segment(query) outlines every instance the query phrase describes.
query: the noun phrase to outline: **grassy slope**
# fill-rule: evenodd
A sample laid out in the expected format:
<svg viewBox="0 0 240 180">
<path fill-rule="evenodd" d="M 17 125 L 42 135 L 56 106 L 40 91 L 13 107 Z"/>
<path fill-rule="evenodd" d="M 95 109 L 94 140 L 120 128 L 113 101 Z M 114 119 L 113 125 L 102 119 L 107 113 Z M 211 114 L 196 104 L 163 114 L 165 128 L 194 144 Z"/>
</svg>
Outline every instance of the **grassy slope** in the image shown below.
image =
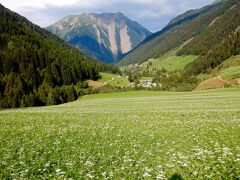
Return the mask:
<svg viewBox="0 0 240 180">
<path fill-rule="evenodd" d="M 119 77 L 118 77 L 112 81 L 108 83 L 109 85 L 117 87 L 126 87 L 130 86 L 130 82 L 129 82 L 127 77 L 121 77 L 123 76 Z"/>
<path fill-rule="evenodd" d="M 222 75 L 221 76 L 222 79 L 226 80 L 230 80 L 235 78 L 239 78 L 240 76 L 240 66 L 236 66 L 238 67 L 232 67 L 225 70 L 224 70 Z"/>
<path fill-rule="evenodd" d="M 145 91 L 92 95 L 86 96 L 75 102 L 58 106 L 22 109 L 6 110 L 0 111 L 0 157 L 1 161 L 0 175 L 1 179 L 18 179 L 22 178 L 29 179 L 52 178 L 58 179 L 71 178 L 76 179 L 80 177 L 104 178 L 118 179 L 125 177 L 132 179 L 141 178 L 171 177 L 174 173 L 179 173 L 185 179 L 219 179 L 226 177 L 236 178 L 240 176 L 239 133 L 240 125 L 240 89 L 225 89 L 199 92 L 195 93 L 177 93 Z"/>
<path fill-rule="evenodd" d="M 221 77 L 226 80 L 230 80 L 234 78 L 240 77 L 240 55 L 236 56 L 230 58 L 222 63 L 223 69 L 221 72 Z"/>
<path fill-rule="evenodd" d="M 176 56 L 177 52 L 181 49 L 193 39 L 189 39 L 189 40 L 183 43 L 182 45 L 175 49 L 165 54 L 161 57 L 157 59 L 152 59 L 151 61 L 153 65 L 152 68 L 160 69 L 164 68 L 165 69 L 169 72 L 172 72 L 176 70 L 180 71 L 184 69 L 188 64 L 192 62 L 200 56 L 189 55 L 185 56 Z"/>
<path fill-rule="evenodd" d="M 236 55 L 238 56 L 234 56 L 230 58 L 222 63 L 224 67 L 229 67 L 240 66 L 240 55 Z"/>
<path fill-rule="evenodd" d="M 104 87 L 102 86 L 109 85 L 115 87 L 126 87 L 130 86 L 130 82 L 129 82 L 127 77 L 117 75 L 108 73 L 105 73 L 101 72 L 100 74 L 102 78 L 97 81 L 89 81 L 88 83 L 90 87 L 97 88 Z"/>
<path fill-rule="evenodd" d="M 211 73 L 207 74 L 202 74 L 197 77 L 202 81 L 196 89 L 199 90 L 216 88 L 220 88 L 224 86 L 226 84 L 237 84 L 237 83 L 234 79 L 240 77 L 240 56 L 238 55 L 239 56 L 234 56 L 230 58 L 225 61 L 220 65 L 216 68 L 211 71 Z"/>
<path fill-rule="evenodd" d="M 179 71 L 183 70 L 185 67 L 187 65 L 195 60 L 198 56 L 191 55 L 185 56 L 177 56 L 175 55 L 182 46 L 180 46 L 174 50 L 167 53 L 161 57 L 157 59 L 150 59 L 147 61 L 137 66 L 138 71 L 142 73 L 142 72 L 147 70 L 153 73 L 158 71 L 159 70 L 164 68 L 165 69 L 169 72 L 172 72 L 176 70 Z M 137 68 L 136 67 L 135 65 L 128 65 L 130 66 L 123 67 L 122 70 L 126 70 L 127 69 L 132 71 Z M 150 78 L 148 77 L 146 79 L 147 80 Z M 187 40 L 186 44 L 188 42 Z M 149 64 L 152 63 L 152 65 Z M 145 78 L 143 78 L 144 79 L 145 81 Z"/>
<path fill-rule="evenodd" d="M 198 56 L 189 55 L 187 56 L 178 56 L 173 55 L 169 56 L 164 58 L 164 57 L 158 59 L 152 60 L 154 69 L 155 68 L 160 68 L 158 69 L 164 68 L 168 71 L 171 72 L 177 70 L 183 70 L 186 65 L 195 60 Z"/>
<path fill-rule="evenodd" d="M 100 75 L 101 75 L 101 79 L 98 81 L 102 82 L 106 82 L 112 80 L 112 78 L 117 78 L 118 76 L 118 75 L 107 73 L 101 72 Z"/>
<path fill-rule="evenodd" d="M 217 76 L 221 76 L 223 79 L 230 80 L 233 78 L 234 78 L 239 74 L 240 62 L 240 55 L 238 55 L 236 56 L 230 57 L 230 58 L 226 60 L 221 64 L 217 67 L 215 69 L 211 70 L 209 74 L 202 74 L 198 76 L 199 78 L 203 80 L 211 78 Z M 226 78 L 223 77 L 226 76 Z"/>
</svg>

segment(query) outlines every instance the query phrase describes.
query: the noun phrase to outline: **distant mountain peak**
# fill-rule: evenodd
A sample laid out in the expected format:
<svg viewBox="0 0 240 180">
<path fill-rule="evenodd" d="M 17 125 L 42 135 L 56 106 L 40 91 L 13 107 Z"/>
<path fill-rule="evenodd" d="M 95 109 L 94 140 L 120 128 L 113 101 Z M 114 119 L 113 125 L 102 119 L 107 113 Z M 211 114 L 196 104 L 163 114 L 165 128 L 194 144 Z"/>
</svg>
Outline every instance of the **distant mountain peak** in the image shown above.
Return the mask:
<svg viewBox="0 0 240 180">
<path fill-rule="evenodd" d="M 114 13 L 103 13 L 99 14 L 95 13 L 82 13 L 78 15 L 70 15 L 65 17 L 51 26 L 47 28 L 49 31 L 59 36 L 70 44 L 84 51 L 97 59 L 105 62 L 112 63 L 120 59 L 123 54 L 128 52 L 134 48 L 151 33 L 151 32 L 136 22 L 130 19 L 120 12 Z"/>
</svg>

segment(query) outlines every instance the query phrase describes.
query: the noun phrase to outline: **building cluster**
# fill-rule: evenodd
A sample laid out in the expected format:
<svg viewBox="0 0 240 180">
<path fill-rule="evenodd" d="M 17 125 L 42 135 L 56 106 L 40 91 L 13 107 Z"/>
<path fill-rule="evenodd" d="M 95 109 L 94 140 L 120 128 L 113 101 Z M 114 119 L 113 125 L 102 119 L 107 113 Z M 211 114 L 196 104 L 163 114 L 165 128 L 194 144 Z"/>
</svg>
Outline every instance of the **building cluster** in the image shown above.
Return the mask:
<svg viewBox="0 0 240 180">
<path fill-rule="evenodd" d="M 141 81 L 138 85 L 139 87 L 150 88 L 154 88 L 161 87 L 161 84 L 154 83 L 152 80 L 143 80 L 145 81 Z"/>
</svg>

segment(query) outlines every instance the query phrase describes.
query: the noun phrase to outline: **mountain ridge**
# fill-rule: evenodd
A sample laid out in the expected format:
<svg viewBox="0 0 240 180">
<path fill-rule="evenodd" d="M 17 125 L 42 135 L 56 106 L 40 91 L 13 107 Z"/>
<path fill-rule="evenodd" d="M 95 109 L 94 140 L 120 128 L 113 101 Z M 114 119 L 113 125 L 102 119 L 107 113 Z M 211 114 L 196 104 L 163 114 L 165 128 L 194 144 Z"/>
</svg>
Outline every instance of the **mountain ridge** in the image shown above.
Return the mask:
<svg viewBox="0 0 240 180">
<path fill-rule="evenodd" d="M 52 25 L 46 28 L 46 29 L 60 37 L 70 44 L 84 51 L 89 55 L 94 57 L 99 60 L 109 63 L 113 63 L 119 60 L 122 56 L 133 48 L 137 46 L 141 41 L 152 33 L 138 23 L 130 19 L 120 12 L 116 13 L 103 13 L 99 14 L 95 13 L 82 13 L 78 15 L 70 15 L 63 18 Z"/>
<path fill-rule="evenodd" d="M 169 51 L 176 48 L 180 46 L 185 42 L 195 37 L 199 34 L 205 31 L 205 30 L 215 19 L 223 14 L 235 4 L 240 1 L 236 0 L 223 0 L 221 1 L 217 1 L 209 5 L 203 7 L 199 9 L 187 11 L 187 12 L 175 18 L 164 28 L 160 31 L 149 36 L 136 48 L 123 57 L 122 61 L 118 62 L 120 66 L 141 63 L 151 58 L 158 58 L 160 57 Z M 170 26 L 176 23 L 173 27 Z M 184 48 L 188 46 L 186 45 Z"/>
</svg>

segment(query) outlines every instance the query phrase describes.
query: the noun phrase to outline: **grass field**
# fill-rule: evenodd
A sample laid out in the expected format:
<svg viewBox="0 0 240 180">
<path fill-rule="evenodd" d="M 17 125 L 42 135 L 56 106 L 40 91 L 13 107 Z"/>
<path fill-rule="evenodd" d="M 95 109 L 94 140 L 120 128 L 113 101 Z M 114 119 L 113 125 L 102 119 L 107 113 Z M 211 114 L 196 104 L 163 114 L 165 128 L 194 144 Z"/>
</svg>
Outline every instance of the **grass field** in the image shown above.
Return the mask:
<svg viewBox="0 0 240 180">
<path fill-rule="evenodd" d="M 153 66 L 155 68 L 163 68 L 170 72 L 177 70 L 183 70 L 185 67 L 187 65 L 195 60 L 195 59 L 199 57 L 197 56 L 190 55 L 186 56 L 180 56 L 170 55 L 172 56 L 164 57 L 159 58 L 161 59 L 156 59 L 152 60 Z"/>
<path fill-rule="evenodd" d="M 221 76 L 221 78 L 225 80 L 229 80 L 233 79 L 238 78 L 240 77 L 240 66 L 235 66 L 237 67 L 232 67 L 225 70 L 223 72 Z"/>
<path fill-rule="evenodd" d="M 183 70 L 186 66 L 187 65 L 197 59 L 199 56 L 192 55 L 182 56 L 177 56 L 176 53 L 185 45 L 191 41 L 192 40 L 188 40 L 181 46 L 171 51 L 170 51 L 159 58 L 157 59 L 151 59 L 148 61 L 142 64 L 142 66 L 148 66 L 146 65 L 150 62 L 152 62 L 152 67 L 151 65 L 150 70 L 159 69 L 165 68 L 168 72 L 172 72 L 176 70 Z"/>
<path fill-rule="evenodd" d="M 102 78 L 98 80 L 101 82 L 105 82 L 110 81 L 114 78 L 117 78 L 119 76 L 117 75 L 108 73 L 100 72 L 101 77 Z"/>
<path fill-rule="evenodd" d="M 166 54 L 165 55 L 158 59 L 151 59 L 147 61 L 140 65 L 139 64 L 139 68 L 143 71 L 148 68 L 151 72 L 152 71 L 156 69 L 163 69 L 163 68 L 167 70 L 168 72 L 172 72 L 176 70 L 183 70 L 185 67 L 187 65 L 195 60 L 195 59 L 199 57 L 197 56 L 190 55 L 186 56 L 177 56 L 172 52 Z M 149 64 L 151 61 L 152 65 L 150 67 Z M 131 65 L 129 67 L 131 70 Z"/>
<path fill-rule="evenodd" d="M 225 85 L 223 84 L 234 84 L 234 86 L 235 86 L 237 82 L 233 79 L 240 78 L 240 56 L 238 55 L 236 56 L 231 57 L 225 61 L 217 67 L 210 72 L 211 73 L 201 74 L 197 77 L 202 81 L 196 89 L 200 89 L 202 90 L 210 87 L 213 88 L 219 88 L 223 86 Z"/>
<path fill-rule="evenodd" d="M 128 87 L 132 84 L 128 81 L 128 78 L 126 77 L 120 76 L 116 78 L 108 83 L 110 85 L 114 87 Z"/>
<path fill-rule="evenodd" d="M 220 73 L 221 74 L 221 78 L 225 80 L 229 80 L 240 77 L 240 55 L 235 55 L 237 56 L 234 56 L 228 59 L 222 63 L 222 69 Z"/>
<path fill-rule="evenodd" d="M 157 59 L 150 59 L 147 61 L 141 64 L 137 65 L 130 65 L 120 68 L 124 71 L 127 70 L 129 71 L 141 73 L 146 73 L 144 72 L 148 71 L 148 73 L 152 73 L 151 76 L 155 76 L 155 75 L 159 69 L 160 70 L 164 69 L 168 71 L 169 72 L 180 71 L 184 69 L 187 65 L 197 59 L 199 56 L 190 55 L 184 56 L 176 56 L 176 54 L 179 49 L 178 47 L 177 49 L 169 52 Z"/>
<path fill-rule="evenodd" d="M 176 93 L 145 91 L 107 94 L 88 95 L 75 102 L 58 106 L 5 110 L 0 110 L 0 179 L 76 179 L 83 178 L 104 179 L 119 179 L 123 178 L 130 179 L 166 179 L 177 173 L 186 179 L 236 179 L 240 177 L 240 89 L 224 89 L 190 93 Z"/>
<path fill-rule="evenodd" d="M 100 73 L 101 77 L 102 78 L 97 81 L 89 81 L 89 83 L 88 83 L 90 87 L 96 88 L 100 88 L 106 85 L 109 85 L 115 87 L 127 87 L 131 85 L 132 84 L 128 81 L 128 77 L 121 76 L 113 74 L 107 73 L 105 73 L 102 72 Z"/>
<path fill-rule="evenodd" d="M 230 58 L 226 60 L 222 63 L 224 67 L 231 67 L 240 66 L 240 55 L 235 55 L 237 56 L 230 57 Z"/>
</svg>

